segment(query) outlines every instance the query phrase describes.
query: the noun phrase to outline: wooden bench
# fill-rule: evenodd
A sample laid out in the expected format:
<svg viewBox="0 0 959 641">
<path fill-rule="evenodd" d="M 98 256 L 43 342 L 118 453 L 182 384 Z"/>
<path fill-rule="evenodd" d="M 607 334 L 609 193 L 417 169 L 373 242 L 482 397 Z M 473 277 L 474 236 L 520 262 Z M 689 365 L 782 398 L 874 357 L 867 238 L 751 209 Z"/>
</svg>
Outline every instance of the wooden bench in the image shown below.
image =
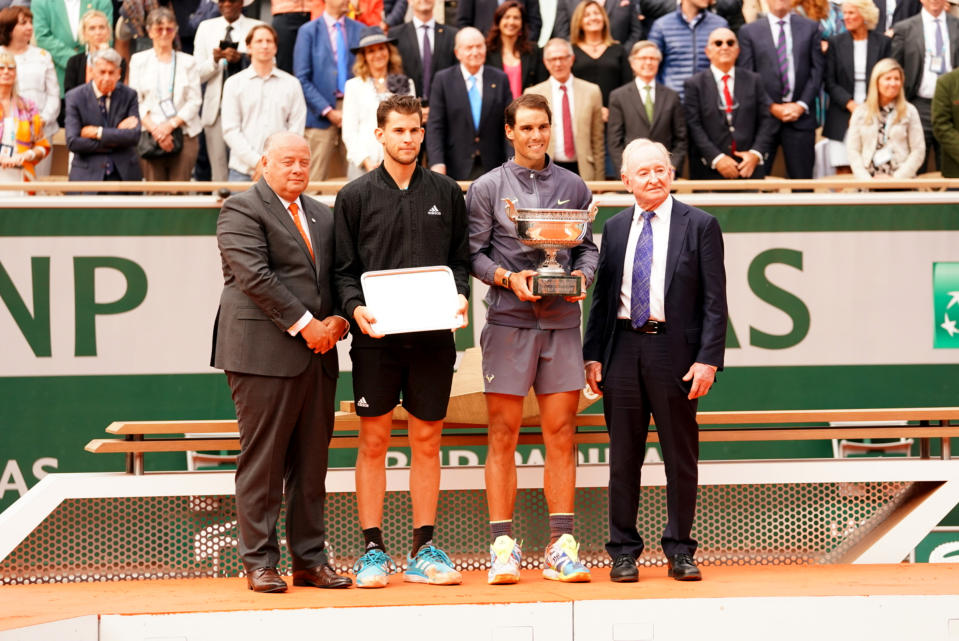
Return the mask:
<svg viewBox="0 0 959 641">
<path fill-rule="evenodd" d="M 859 439 L 919 439 L 921 458 L 930 458 L 930 439 L 940 439 L 942 459 L 950 458 L 949 438 L 959 437 L 959 407 L 843 410 L 709 411 L 698 413 L 701 442 L 742 442 Z M 93 439 L 85 447 L 86 451 L 97 453 L 124 453 L 127 473 L 142 474 L 144 454 L 154 452 L 182 452 L 202 450 L 238 450 L 240 446 L 236 420 L 200 420 L 196 421 L 149 421 L 115 422 L 106 428 L 107 433 L 124 438 Z M 442 441 L 443 446 L 485 446 L 487 442 L 486 427 L 480 423 L 445 423 Z M 351 411 L 352 403 L 345 403 L 337 414 L 331 448 L 355 448 L 358 444 L 359 418 Z M 604 415 L 600 414 L 578 414 L 575 440 L 579 444 L 608 444 Z M 538 418 L 525 419 L 519 438 L 519 444 L 542 444 L 542 435 L 538 428 Z M 394 420 L 390 446 L 406 446 L 406 420 Z M 649 435 L 649 442 L 659 441 L 654 428 Z M 830 426 L 834 422 L 856 422 L 856 425 Z M 911 423 L 895 425 L 882 424 L 894 421 Z"/>
</svg>

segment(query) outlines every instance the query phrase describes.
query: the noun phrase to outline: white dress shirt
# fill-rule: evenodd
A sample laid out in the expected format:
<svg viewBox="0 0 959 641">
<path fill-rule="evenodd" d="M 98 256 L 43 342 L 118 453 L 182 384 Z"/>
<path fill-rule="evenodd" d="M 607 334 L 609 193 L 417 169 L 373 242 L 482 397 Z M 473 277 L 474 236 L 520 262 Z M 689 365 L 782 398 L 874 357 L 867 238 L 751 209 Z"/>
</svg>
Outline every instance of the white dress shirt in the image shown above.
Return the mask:
<svg viewBox="0 0 959 641">
<path fill-rule="evenodd" d="M 261 157 L 266 139 L 272 134 L 283 131 L 290 131 L 303 135 L 307 111 L 301 84 L 295 77 L 275 67 L 264 77 L 259 76 L 251 65 L 227 79 L 223 89 L 222 118 L 223 137 L 230 150 L 229 168 L 247 175 L 252 175 Z"/>
<path fill-rule="evenodd" d="M 921 80 L 917 92 L 919 97 L 930 99 L 934 96 L 936 83 L 939 77 L 935 69 L 934 64 L 937 53 L 935 49 L 936 39 L 936 21 L 939 21 L 943 44 L 942 58 L 941 62 L 943 66 L 942 70 L 943 74 L 952 70 L 949 35 L 946 20 L 947 11 L 942 11 L 938 18 L 934 18 L 924 7 L 920 12 L 923 28 L 923 33 L 925 49 Z"/>
<path fill-rule="evenodd" d="M 194 40 L 194 56 L 197 62 L 197 69 L 201 82 L 206 84 L 203 98 L 202 123 L 206 128 L 212 126 L 219 117 L 223 85 L 223 69 L 213 58 L 213 49 L 218 48 L 221 40 L 225 39 L 227 26 L 232 26 L 231 38 L 238 43 L 237 51 L 242 54 L 248 52 L 245 41 L 250 30 L 262 22 L 242 15 L 232 23 L 228 23 L 222 16 L 202 21 L 197 28 Z"/>
<path fill-rule="evenodd" d="M 426 31 L 431 53 L 435 52 L 435 32 L 436 22 L 433 17 L 427 22 L 420 21 L 417 17 L 413 17 L 412 21 L 415 28 L 415 32 L 417 44 L 421 59 L 423 61 L 423 26 L 429 27 Z M 429 71 L 424 69 L 424 72 Z"/>
<path fill-rule="evenodd" d="M 649 92 L 650 100 L 655 106 L 655 97 L 656 93 L 655 88 L 655 79 L 647 83 L 639 78 L 637 76 L 634 81 L 640 95 L 641 100 L 645 105 L 646 95 L 646 89 L 647 85 L 650 89 Z"/>
<path fill-rule="evenodd" d="M 553 122 L 552 128 L 553 150 L 553 159 L 562 162 L 577 162 L 577 157 L 566 157 L 564 152 L 565 146 L 563 115 L 563 92 L 561 87 L 565 86 L 569 100 L 570 114 L 574 121 L 570 124 L 575 136 L 575 103 L 573 85 L 573 75 L 571 74 L 565 83 L 561 83 L 551 76 L 549 80 L 551 89 Z"/>
<path fill-rule="evenodd" d="M 74 40 L 77 40 L 79 36 L 79 29 L 81 14 L 81 0 L 63 0 L 70 27 Z"/>
<path fill-rule="evenodd" d="M 649 311 L 651 320 L 666 322 L 664 301 L 665 279 L 670 223 L 673 201 L 669 195 L 660 206 L 655 209 L 655 215 L 650 218 L 650 226 L 653 242 L 653 253 L 650 277 Z M 644 226 L 641 207 L 635 205 L 624 258 L 623 273 L 620 295 L 620 304 L 617 317 L 629 319 L 631 315 L 630 308 L 631 303 L 632 277 L 636 246 Z"/>
</svg>

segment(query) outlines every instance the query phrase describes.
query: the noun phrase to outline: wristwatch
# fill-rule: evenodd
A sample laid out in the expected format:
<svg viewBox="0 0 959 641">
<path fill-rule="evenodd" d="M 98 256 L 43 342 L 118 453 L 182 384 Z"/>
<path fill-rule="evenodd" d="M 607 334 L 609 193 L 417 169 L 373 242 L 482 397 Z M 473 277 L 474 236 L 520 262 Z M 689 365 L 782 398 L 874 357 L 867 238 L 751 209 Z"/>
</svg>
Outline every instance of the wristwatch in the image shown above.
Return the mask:
<svg viewBox="0 0 959 641">
<path fill-rule="evenodd" d="M 510 289 L 510 277 L 513 275 L 512 271 L 507 270 L 502 277 L 500 284 L 505 288 Z"/>
</svg>

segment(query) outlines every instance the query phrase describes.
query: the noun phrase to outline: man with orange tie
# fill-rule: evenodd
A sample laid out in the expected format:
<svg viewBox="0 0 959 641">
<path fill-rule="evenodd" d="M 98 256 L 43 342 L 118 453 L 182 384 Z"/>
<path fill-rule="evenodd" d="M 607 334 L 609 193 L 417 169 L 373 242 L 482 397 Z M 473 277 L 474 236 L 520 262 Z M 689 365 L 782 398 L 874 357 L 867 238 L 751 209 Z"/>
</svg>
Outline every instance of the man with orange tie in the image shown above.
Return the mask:
<svg viewBox="0 0 959 641">
<path fill-rule="evenodd" d="M 276 525 L 285 490 L 287 508 L 286 534 L 292 559 L 294 585 L 344 589 L 353 583 L 333 570 L 327 553 L 324 511 L 328 447 L 334 424 L 334 402 L 338 364 L 335 343 L 347 333 L 347 321 L 338 314 L 333 291 L 333 216 L 329 208 L 303 194 L 309 179 L 310 151 L 305 138 L 283 131 L 267 139 L 261 164 L 263 177 L 251 188 L 226 200 L 217 221 L 217 240 L 222 259 L 224 285 L 214 329 L 212 365 L 226 372 L 236 409 L 241 445 L 236 474 L 238 549 L 250 589 L 259 592 L 283 592 L 288 587 L 276 570 L 280 557 Z"/>
<path fill-rule="evenodd" d="M 577 174 L 587 181 L 605 179 L 604 123 L 602 113 L 602 96 L 598 85 L 575 77 L 571 74 L 574 58 L 573 49 L 569 42 L 560 38 L 554 38 L 547 43 L 543 51 L 544 63 L 550 74 L 550 79 L 526 89 L 526 93 L 541 95 L 547 99 L 554 118 L 549 153 L 553 163 Z"/>
</svg>

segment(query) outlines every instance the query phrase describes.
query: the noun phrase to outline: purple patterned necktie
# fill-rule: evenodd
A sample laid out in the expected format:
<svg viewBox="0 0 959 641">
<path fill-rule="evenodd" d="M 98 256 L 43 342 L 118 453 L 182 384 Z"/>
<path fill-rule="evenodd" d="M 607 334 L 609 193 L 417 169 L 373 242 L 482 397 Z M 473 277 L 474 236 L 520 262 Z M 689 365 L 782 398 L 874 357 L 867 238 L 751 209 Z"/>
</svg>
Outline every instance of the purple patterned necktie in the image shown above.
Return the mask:
<svg viewBox="0 0 959 641">
<path fill-rule="evenodd" d="M 98 106 L 102 116 L 103 116 L 104 128 L 106 128 L 110 126 L 108 109 L 107 106 L 108 95 L 104 94 L 98 98 Z M 105 161 L 104 166 L 105 174 L 109 175 L 113 173 L 115 168 L 113 162 L 109 157 Z"/>
<path fill-rule="evenodd" d="M 431 85 L 431 67 L 432 55 L 429 37 L 429 25 L 422 25 L 423 32 L 422 51 L 423 83 L 423 98 L 428 99 Z"/>
<path fill-rule="evenodd" d="M 642 327 L 649 320 L 650 312 L 649 306 L 650 290 L 650 280 L 653 251 L 653 242 L 651 224 L 651 218 L 656 213 L 651 211 L 642 211 L 643 221 L 635 251 L 632 273 L 632 283 L 630 303 L 630 313 L 631 323 L 634 328 Z"/>
<path fill-rule="evenodd" d="M 782 92 L 781 99 L 784 101 L 790 92 L 790 87 L 788 73 L 788 55 L 786 41 L 785 26 L 786 20 L 778 20 L 780 30 L 776 45 L 777 56 L 782 87 Z"/>
</svg>

